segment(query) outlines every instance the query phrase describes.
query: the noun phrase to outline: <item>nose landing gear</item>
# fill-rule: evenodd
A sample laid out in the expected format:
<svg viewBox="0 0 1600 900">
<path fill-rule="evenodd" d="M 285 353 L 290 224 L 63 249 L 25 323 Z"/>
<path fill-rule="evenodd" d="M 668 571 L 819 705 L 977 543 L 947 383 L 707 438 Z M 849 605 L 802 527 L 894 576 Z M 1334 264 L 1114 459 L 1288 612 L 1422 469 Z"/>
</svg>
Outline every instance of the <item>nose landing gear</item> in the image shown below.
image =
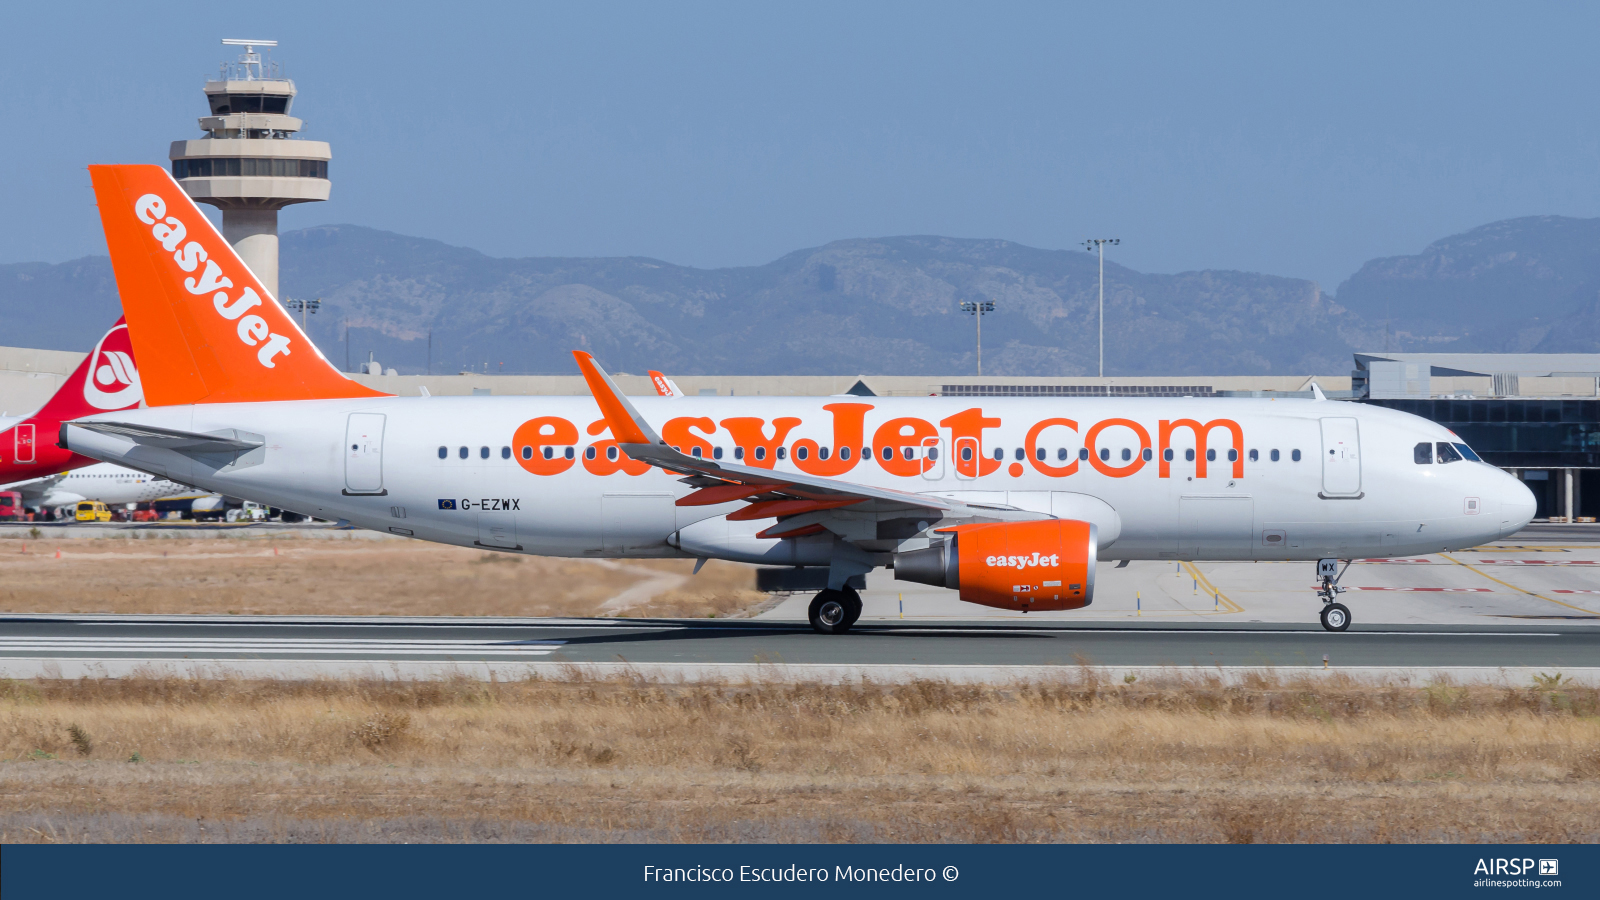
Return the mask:
<svg viewBox="0 0 1600 900">
<path fill-rule="evenodd" d="M 1318 561 L 1318 575 L 1320 582 L 1318 594 L 1324 604 L 1320 616 L 1321 623 L 1326 630 L 1340 632 L 1348 630 L 1352 620 L 1350 612 L 1347 607 L 1336 601 L 1337 595 L 1346 591 L 1345 587 L 1339 586 L 1338 582 L 1350 566 L 1348 560 L 1343 571 L 1338 570 L 1338 559 L 1323 559 Z"/>
<path fill-rule="evenodd" d="M 826 589 L 815 595 L 808 607 L 808 618 L 814 630 L 824 634 L 843 634 L 852 627 L 862 614 L 863 604 L 858 592 L 847 585 L 843 590 Z"/>
</svg>

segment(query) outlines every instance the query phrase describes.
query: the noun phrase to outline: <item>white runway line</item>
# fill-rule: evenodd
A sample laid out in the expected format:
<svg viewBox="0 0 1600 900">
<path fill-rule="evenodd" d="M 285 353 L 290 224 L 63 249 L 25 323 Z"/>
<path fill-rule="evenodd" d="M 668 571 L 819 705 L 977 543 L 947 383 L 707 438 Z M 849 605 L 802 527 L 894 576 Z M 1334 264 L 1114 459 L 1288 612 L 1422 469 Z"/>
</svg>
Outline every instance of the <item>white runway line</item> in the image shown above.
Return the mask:
<svg viewBox="0 0 1600 900">
<path fill-rule="evenodd" d="M 549 655 L 566 642 L 558 640 L 533 641 L 403 640 L 363 639 L 278 639 L 130 638 L 114 637 L 68 638 L 41 637 L 37 638 L 0 638 L 0 654 L 112 652 L 117 653 L 189 654 L 210 653 L 275 654 L 281 655 L 346 653 L 442 656 L 475 655 L 522 657 Z"/>
</svg>

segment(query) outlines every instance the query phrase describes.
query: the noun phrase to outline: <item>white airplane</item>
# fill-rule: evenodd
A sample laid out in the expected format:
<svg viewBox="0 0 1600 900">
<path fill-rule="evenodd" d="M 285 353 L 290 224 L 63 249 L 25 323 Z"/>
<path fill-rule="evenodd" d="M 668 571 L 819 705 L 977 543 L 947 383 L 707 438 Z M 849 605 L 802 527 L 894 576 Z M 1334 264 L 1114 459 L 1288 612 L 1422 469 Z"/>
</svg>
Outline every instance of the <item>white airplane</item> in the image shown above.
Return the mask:
<svg viewBox="0 0 1600 900">
<path fill-rule="evenodd" d="M 68 506 L 87 500 L 96 500 L 111 506 L 168 499 L 199 499 L 211 496 L 165 478 L 110 463 L 98 463 L 65 472 L 4 486 L 0 489 L 22 493 L 24 505 L 31 508 Z"/>
<path fill-rule="evenodd" d="M 825 633 L 846 632 L 862 609 L 851 579 L 887 565 L 900 579 L 955 588 L 966 601 L 1012 610 L 1073 610 L 1091 604 L 1098 560 L 1316 560 L 1325 628 L 1344 631 L 1352 619 L 1339 594 L 1337 560 L 1452 551 L 1510 535 L 1531 520 L 1535 498 L 1518 480 L 1478 459 L 1451 431 L 1424 419 L 1377 407 L 1328 400 L 692 397 L 625 398 L 589 355 L 576 353 L 592 397 L 392 397 L 355 384 L 331 367 L 165 171 L 155 166 L 93 166 L 91 172 L 130 332 L 141 366 L 147 408 L 84 417 L 62 427 L 63 447 L 236 497 L 430 541 L 549 556 L 714 558 L 772 565 L 827 567 L 829 585 L 810 604 L 812 626 Z"/>
</svg>

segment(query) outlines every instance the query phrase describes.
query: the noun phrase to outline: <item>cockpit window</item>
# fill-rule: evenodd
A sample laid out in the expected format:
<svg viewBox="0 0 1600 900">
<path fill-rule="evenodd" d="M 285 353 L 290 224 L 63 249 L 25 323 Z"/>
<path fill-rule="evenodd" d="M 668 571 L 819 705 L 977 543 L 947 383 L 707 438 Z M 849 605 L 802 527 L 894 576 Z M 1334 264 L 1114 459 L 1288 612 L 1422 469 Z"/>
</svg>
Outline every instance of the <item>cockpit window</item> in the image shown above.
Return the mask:
<svg viewBox="0 0 1600 900">
<path fill-rule="evenodd" d="M 1456 443 L 1452 445 L 1465 459 L 1475 461 L 1482 461 L 1480 457 L 1465 443 Z"/>
<path fill-rule="evenodd" d="M 1456 450 L 1455 445 L 1445 442 L 1437 442 L 1437 454 L 1438 462 L 1442 464 L 1452 463 L 1463 459 L 1462 455 Z"/>
<path fill-rule="evenodd" d="M 1433 460 L 1433 444 L 1430 442 L 1422 442 L 1415 445 L 1414 450 L 1414 462 L 1417 464 L 1432 464 Z"/>
</svg>

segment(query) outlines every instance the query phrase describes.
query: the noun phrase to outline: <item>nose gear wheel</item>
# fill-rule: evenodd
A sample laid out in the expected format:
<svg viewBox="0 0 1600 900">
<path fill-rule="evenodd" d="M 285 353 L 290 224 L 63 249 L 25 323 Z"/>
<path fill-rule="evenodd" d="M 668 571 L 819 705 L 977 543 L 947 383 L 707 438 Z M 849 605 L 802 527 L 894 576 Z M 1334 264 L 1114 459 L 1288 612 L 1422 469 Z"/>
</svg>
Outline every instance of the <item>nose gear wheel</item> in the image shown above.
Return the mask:
<svg viewBox="0 0 1600 900">
<path fill-rule="evenodd" d="M 1351 623 L 1351 617 L 1348 608 L 1339 603 L 1330 603 L 1324 605 L 1320 615 L 1321 623 L 1326 630 L 1338 632 L 1346 631 Z"/>
</svg>

